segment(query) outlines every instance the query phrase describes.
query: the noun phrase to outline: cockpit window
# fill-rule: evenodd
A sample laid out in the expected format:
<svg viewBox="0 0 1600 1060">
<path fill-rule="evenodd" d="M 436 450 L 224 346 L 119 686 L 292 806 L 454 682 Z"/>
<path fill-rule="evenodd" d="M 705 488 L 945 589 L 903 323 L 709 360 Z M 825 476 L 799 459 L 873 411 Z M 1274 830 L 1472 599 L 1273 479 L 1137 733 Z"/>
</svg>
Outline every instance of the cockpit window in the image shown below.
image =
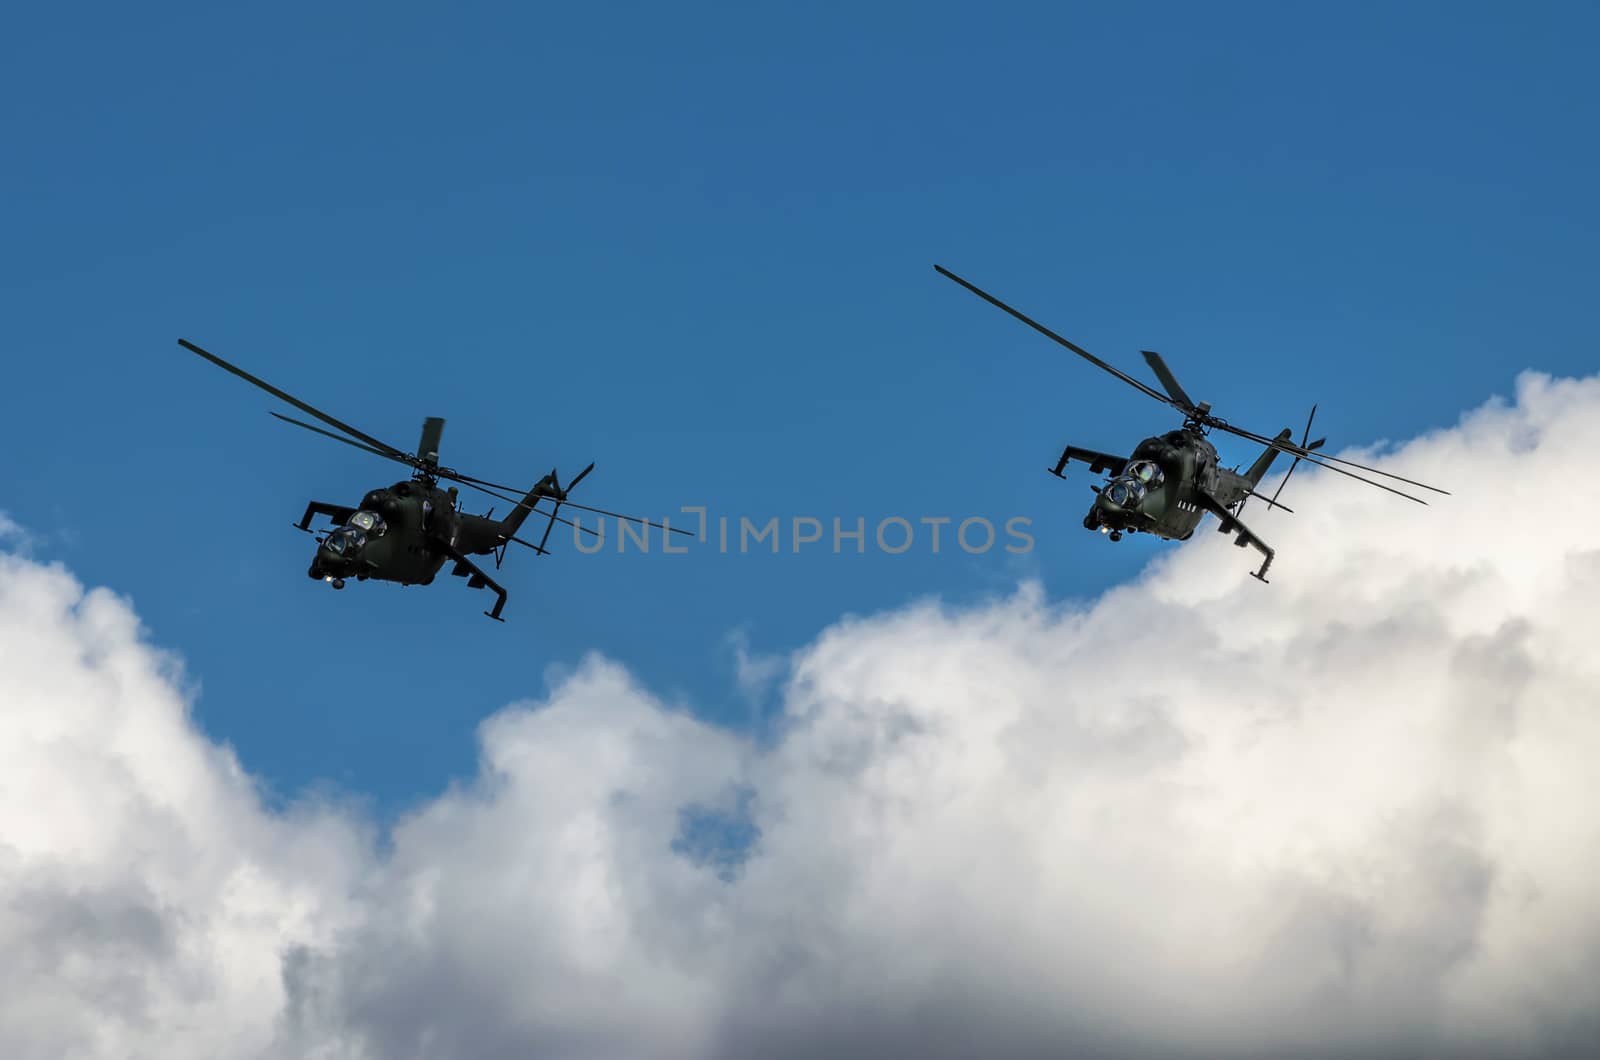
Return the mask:
<svg viewBox="0 0 1600 1060">
<path fill-rule="evenodd" d="M 1109 501 L 1121 507 L 1130 509 L 1138 506 L 1145 496 L 1145 487 L 1135 479 L 1122 477 L 1115 480 L 1105 488 L 1104 495 Z"/>
<path fill-rule="evenodd" d="M 383 535 L 386 531 L 386 524 L 382 518 L 374 512 L 363 510 L 355 513 L 349 520 L 349 525 L 364 531 L 374 537 Z"/>
<path fill-rule="evenodd" d="M 324 545 L 334 554 L 342 556 L 353 556 L 365 544 L 366 538 L 365 532 L 356 526 L 346 526 L 336 530 L 325 540 Z"/>
<path fill-rule="evenodd" d="M 1125 474 L 1148 489 L 1156 489 L 1162 485 L 1164 477 L 1160 467 L 1152 461 L 1144 460 L 1130 463 L 1125 470 Z"/>
</svg>

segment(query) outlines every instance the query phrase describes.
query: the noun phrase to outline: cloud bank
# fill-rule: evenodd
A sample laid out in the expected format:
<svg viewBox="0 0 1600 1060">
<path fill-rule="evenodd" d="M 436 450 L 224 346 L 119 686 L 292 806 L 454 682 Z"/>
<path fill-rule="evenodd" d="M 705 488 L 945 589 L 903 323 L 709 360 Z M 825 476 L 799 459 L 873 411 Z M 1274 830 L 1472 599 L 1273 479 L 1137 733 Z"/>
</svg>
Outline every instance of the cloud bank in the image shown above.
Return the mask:
<svg viewBox="0 0 1600 1060">
<path fill-rule="evenodd" d="M 1588 455 L 1600 450 L 1600 383 L 1523 375 L 1515 395 L 1383 456 L 1394 469 L 1456 490 L 1427 509 L 1324 473 L 1295 475 L 1292 516 L 1245 512 L 1278 553 L 1270 588 L 1246 577 L 1254 561 L 1215 532 L 1166 553 L 1138 580 L 1084 606 L 1055 605 L 1034 585 L 978 608 L 920 607 L 835 625 L 789 661 L 778 734 L 759 744 L 671 708 L 598 655 L 540 700 L 509 706 L 483 723 L 481 774 L 402 821 L 382 845 L 338 806 L 268 810 L 234 757 L 195 729 L 176 665 L 144 640 L 129 604 L 28 558 L 0 553 L 0 1048 L 5 1057 L 501 1057 L 1588 1056 L 1599 1046 L 1600 824 L 1594 776 L 1600 753 L 1600 507 Z"/>
</svg>

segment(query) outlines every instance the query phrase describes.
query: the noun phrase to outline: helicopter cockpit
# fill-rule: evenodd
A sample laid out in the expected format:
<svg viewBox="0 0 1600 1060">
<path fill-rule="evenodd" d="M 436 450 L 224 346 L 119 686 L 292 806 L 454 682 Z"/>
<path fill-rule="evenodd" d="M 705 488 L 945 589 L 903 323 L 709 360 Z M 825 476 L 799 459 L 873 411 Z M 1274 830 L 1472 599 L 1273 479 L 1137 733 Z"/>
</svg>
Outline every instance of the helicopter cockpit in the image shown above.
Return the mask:
<svg viewBox="0 0 1600 1060">
<path fill-rule="evenodd" d="M 1131 462 L 1124 471 L 1124 475 L 1132 478 L 1147 489 L 1157 489 L 1161 487 L 1164 481 L 1164 476 L 1159 466 L 1152 461 L 1145 460 Z"/>
<path fill-rule="evenodd" d="M 1164 476 L 1158 465 L 1151 461 L 1146 460 L 1129 463 L 1122 474 L 1115 478 L 1104 488 L 1103 495 L 1106 500 L 1124 509 L 1133 509 L 1138 507 L 1145 497 L 1148 491 L 1160 488 L 1164 481 Z"/>
<path fill-rule="evenodd" d="M 1143 499 L 1146 493 L 1145 487 L 1136 480 L 1128 477 L 1121 477 L 1114 480 L 1104 488 L 1103 495 L 1106 500 L 1122 508 L 1129 509 L 1136 508 Z"/>
<path fill-rule="evenodd" d="M 386 533 L 386 522 L 374 512 L 362 510 L 353 514 L 346 525 L 334 530 L 322 543 L 330 552 L 342 557 L 352 557 L 364 547 L 369 536 L 378 537 Z"/>
<path fill-rule="evenodd" d="M 334 554 L 343 557 L 351 557 L 366 544 L 366 533 L 355 526 L 344 526 L 333 531 L 323 542 L 323 547 Z"/>
</svg>

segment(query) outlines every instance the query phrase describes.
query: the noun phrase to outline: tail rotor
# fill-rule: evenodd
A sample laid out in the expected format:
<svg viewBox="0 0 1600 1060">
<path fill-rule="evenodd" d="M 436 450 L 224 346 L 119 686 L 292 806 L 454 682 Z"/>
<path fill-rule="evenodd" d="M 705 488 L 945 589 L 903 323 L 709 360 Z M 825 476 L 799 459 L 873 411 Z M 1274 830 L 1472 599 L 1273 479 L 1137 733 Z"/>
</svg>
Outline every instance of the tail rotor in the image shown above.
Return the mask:
<svg viewBox="0 0 1600 1060">
<path fill-rule="evenodd" d="M 563 503 L 569 494 L 594 469 L 595 465 L 592 461 L 563 489 L 560 484 L 556 469 L 552 469 L 550 476 L 551 482 L 554 487 L 554 507 L 549 516 L 546 528 L 537 549 L 541 554 L 545 553 L 545 546 L 556 522 L 556 517 Z"/>
<path fill-rule="evenodd" d="M 1325 444 L 1327 438 L 1321 438 L 1313 442 L 1309 442 L 1309 434 L 1318 405 L 1313 405 L 1303 432 L 1300 449 L 1305 452 L 1317 450 Z M 1297 452 L 1289 469 L 1284 478 L 1279 484 L 1270 501 L 1269 506 L 1275 504 L 1284 487 L 1303 457 Z"/>
</svg>

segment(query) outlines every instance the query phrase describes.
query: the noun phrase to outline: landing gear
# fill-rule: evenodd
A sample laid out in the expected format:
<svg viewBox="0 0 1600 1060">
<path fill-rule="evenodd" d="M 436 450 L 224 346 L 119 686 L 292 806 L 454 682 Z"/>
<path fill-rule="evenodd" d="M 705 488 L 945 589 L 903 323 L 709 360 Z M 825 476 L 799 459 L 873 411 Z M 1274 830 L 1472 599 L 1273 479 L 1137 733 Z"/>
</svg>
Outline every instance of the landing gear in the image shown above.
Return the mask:
<svg viewBox="0 0 1600 1060">
<path fill-rule="evenodd" d="M 1109 540 L 1115 542 L 1122 540 L 1122 531 L 1114 530 L 1109 532 Z"/>
<path fill-rule="evenodd" d="M 345 588 L 345 581 L 341 578 L 334 578 L 329 582 L 334 590 L 341 590 Z"/>
</svg>

